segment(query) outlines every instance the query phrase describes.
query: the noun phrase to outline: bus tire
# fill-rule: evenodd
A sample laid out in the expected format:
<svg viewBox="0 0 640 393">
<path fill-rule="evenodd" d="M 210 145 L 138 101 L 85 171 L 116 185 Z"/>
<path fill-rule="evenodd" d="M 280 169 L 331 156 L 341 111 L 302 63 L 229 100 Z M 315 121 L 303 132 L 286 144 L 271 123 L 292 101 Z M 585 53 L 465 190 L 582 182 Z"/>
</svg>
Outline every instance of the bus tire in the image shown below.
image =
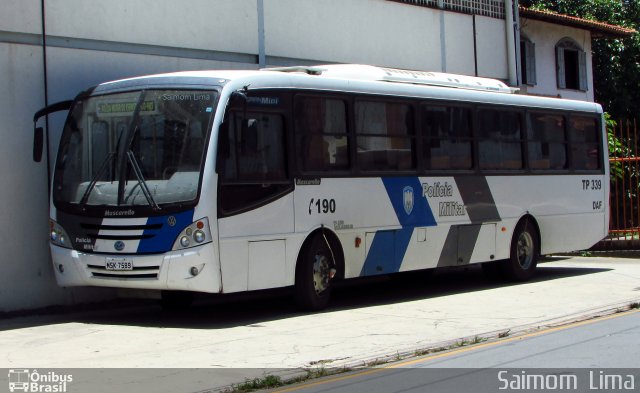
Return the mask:
<svg viewBox="0 0 640 393">
<path fill-rule="evenodd" d="M 506 279 L 523 282 L 531 279 L 535 273 L 539 252 L 539 241 L 536 229 L 528 218 L 519 222 L 515 230 L 511 243 L 510 254 L 510 258 L 502 263 L 502 272 Z"/>
<path fill-rule="evenodd" d="M 333 265 L 331 251 L 324 238 L 321 234 L 317 233 L 306 242 L 298 258 L 296 269 L 295 286 L 295 299 L 297 303 L 303 310 L 310 311 L 315 311 L 323 309 L 328 305 L 332 288 L 330 274 Z"/>
</svg>

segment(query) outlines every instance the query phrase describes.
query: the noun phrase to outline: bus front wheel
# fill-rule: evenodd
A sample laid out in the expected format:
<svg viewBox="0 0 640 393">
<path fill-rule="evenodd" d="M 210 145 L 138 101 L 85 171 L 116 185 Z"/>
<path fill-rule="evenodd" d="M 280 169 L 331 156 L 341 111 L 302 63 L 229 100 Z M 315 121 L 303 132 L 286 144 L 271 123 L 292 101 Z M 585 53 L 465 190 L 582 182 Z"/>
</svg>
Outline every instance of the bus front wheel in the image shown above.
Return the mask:
<svg viewBox="0 0 640 393">
<path fill-rule="evenodd" d="M 502 263 L 502 272 L 506 278 L 515 281 L 526 281 L 532 278 L 536 269 L 539 252 L 539 244 L 537 232 L 533 224 L 527 218 L 518 224 L 515 230 L 511 243 L 510 258 Z"/>
<path fill-rule="evenodd" d="M 327 241 L 321 234 L 316 234 L 310 239 L 306 243 L 298 258 L 296 270 L 295 289 L 295 299 L 299 306 L 304 310 L 315 311 L 323 309 L 327 306 L 329 301 L 332 287 L 331 281 L 335 273 L 333 257 Z"/>
</svg>

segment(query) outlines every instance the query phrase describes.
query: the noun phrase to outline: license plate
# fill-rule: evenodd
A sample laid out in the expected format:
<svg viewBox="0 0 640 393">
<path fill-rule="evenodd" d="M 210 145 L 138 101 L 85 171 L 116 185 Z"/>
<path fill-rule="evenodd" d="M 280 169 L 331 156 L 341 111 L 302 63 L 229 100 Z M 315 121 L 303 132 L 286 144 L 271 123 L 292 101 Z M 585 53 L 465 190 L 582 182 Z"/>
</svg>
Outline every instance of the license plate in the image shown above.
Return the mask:
<svg viewBox="0 0 640 393">
<path fill-rule="evenodd" d="M 129 271 L 133 270 L 133 264 L 132 260 L 120 258 L 107 258 L 105 264 L 106 270 L 113 271 Z"/>
</svg>

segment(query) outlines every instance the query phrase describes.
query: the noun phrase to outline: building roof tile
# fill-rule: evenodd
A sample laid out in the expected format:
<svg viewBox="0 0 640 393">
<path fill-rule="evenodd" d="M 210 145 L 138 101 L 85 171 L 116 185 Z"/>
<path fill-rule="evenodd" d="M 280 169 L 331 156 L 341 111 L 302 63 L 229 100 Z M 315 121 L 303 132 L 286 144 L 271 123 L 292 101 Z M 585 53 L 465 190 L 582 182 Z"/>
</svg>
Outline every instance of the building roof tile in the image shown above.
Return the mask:
<svg viewBox="0 0 640 393">
<path fill-rule="evenodd" d="M 572 16 L 546 11 L 532 9 L 520 6 L 519 8 L 520 16 L 523 18 L 548 22 L 561 25 L 589 30 L 594 38 L 624 38 L 629 37 L 638 32 L 636 30 L 619 26 Z"/>
</svg>

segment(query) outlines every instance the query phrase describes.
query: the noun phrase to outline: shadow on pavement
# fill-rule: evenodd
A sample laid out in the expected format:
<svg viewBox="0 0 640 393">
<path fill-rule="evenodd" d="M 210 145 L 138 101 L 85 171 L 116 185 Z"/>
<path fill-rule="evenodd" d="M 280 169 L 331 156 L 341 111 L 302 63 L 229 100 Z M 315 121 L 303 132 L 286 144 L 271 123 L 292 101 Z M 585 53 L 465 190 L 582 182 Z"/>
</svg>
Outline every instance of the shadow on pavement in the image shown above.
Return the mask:
<svg viewBox="0 0 640 393">
<path fill-rule="evenodd" d="M 245 326 L 260 327 L 262 323 L 306 315 L 298 310 L 291 296 L 290 288 L 277 290 L 225 295 L 200 295 L 193 306 L 183 311 L 171 313 L 164 312 L 156 300 L 124 299 L 74 307 L 58 307 L 25 316 L 0 315 L 0 331 L 55 324 L 72 323 L 102 324 L 162 328 L 205 329 L 221 329 Z M 330 306 L 324 312 L 329 312 L 392 304 L 464 293 L 468 293 L 523 284 L 506 282 L 498 278 L 485 275 L 479 265 L 462 268 L 445 268 L 430 274 L 416 272 L 352 280 L 342 283 L 334 289 Z M 543 260 L 538 267 L 537 276 L 530 282 L 539 282 L 605 272 L 613 269 L 586 267 L 563 267 L 546 265 Z M 557 261 L 565 258 L 553 258 Z"/>
</svg>

